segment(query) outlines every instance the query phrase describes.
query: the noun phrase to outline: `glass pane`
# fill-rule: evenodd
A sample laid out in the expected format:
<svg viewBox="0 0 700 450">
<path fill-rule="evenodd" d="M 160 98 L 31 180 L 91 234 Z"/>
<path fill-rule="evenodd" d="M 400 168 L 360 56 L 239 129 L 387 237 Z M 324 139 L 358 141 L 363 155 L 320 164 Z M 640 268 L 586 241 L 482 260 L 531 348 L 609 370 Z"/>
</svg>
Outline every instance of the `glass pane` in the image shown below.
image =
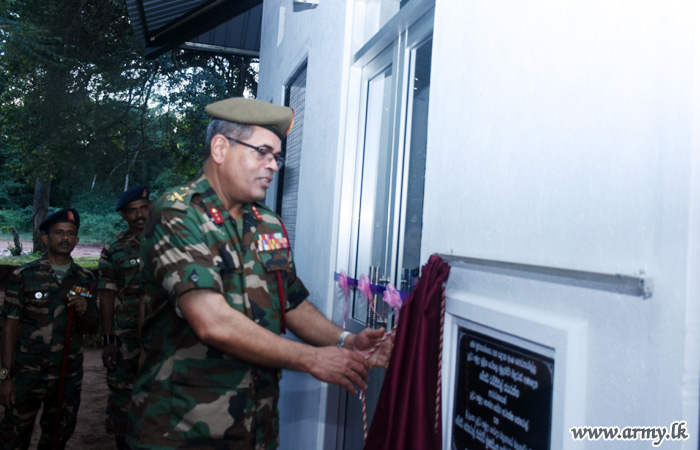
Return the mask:
<svg viewBox="0 0 700 450">
<path fill-rule="evenodd" d="M 392 219 L 391 211 L 393 184 L 392 170 L 393 96 L 393 76 L 391 66 L 371 79 L 368 84 L 363 156 L 362 187 L 361 185 L 357 265 L 355 269 L 357 278 L 362 274 L 369 274 L 369 266 L 381 267 L 380 276 L 386 271 L 387 260 L 391 259 L 392 241 L 389 237 L 389 230 Z M 353 311 L 353 318 L 365 322 L 368 311 L 367 302 L 358 294 Z"/>
<path fill-rule="evenodd" d="M 403 241 L 403 260 L 399 266 L 401 271 L 402 290 L 409 290 L 415 282 L 420 268 L 420 260 L 425 172 L 429 97 L 430 85 L 430 70 L 432 50 L 432 38 L 422 44 L 412 52 L 413 85 L 411 90 L 412 98 L 410 105 L 411 125 L 409 141 L 409 157 L 405 209 L 405 217 Z"/>
</svg>

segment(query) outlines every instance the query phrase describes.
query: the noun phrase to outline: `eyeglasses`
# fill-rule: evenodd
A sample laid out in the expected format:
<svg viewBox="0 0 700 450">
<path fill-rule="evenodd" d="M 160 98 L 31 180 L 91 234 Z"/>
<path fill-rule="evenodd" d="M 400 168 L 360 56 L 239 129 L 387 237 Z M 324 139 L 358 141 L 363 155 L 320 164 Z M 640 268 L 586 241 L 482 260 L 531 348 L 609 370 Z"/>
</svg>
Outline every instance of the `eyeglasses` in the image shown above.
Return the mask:
<svg viewBox="0 0 700 450">
<path fill-rule="evenodd" d="M 272 157 L 276 162 L 279 169 L 284 165 L 285 159 L 284 155 L 280 153 L 274 155 L 273 150 L 267 148 L 254 146 L 245 142 L 226 136 L 225 136 L 228 140 L 232 141 L 256 151 L 260 160 Z"/>
</svg>

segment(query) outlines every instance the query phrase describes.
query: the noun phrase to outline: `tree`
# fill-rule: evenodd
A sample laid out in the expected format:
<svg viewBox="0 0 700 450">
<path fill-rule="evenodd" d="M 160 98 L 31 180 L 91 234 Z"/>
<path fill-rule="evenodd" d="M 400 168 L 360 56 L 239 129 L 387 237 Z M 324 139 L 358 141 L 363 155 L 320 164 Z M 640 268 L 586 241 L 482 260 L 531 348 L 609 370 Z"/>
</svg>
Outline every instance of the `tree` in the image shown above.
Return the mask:
<svg viewBox="0 0 700 450">
<path fill-rule="evenodd" d="M 8 157 L 2 172 L 14 174 L 12 179 L 30 181 L 34 189 L 34 251 L 41 250 L 43 246 L 38 234 L 38 225 L 48 214 L 50 205 L 69 206 L 88 191 L 105 196 L 103 203 L 112 205 L 118 193 L 136 183 L 169 183 L 193 175 L 200 167 L 204 131 L 207 120 L 203 106 L 217 99 L 256 91 L 257 75 L 250 59 L 177 50 L 166 53 L 155 60 L 146 60 L 132 35 L 124 3 L 117 0 L 59 0 L 48 2 L 33 0 L 5 0 L 0 6 L 0 132 L 8 146 L 2 149 Z"/>
</svg>

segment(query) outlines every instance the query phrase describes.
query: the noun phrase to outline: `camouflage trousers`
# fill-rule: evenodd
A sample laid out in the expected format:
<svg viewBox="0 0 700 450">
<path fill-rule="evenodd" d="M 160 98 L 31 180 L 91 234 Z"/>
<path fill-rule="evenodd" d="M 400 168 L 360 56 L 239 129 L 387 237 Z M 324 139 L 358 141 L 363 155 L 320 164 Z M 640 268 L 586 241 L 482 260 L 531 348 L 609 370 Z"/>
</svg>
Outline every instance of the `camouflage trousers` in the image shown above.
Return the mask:
<svg viewBox="0 0 700 450">
<path fill-rule="evenodd" d="M 107 405 L 107 417 L 105 422 L 107 434 L 124 435 L 126 431 L 127 422 L 133 384 L 135 378 L 138 370 L 138 362 L 140 350 L 138 338 L 119 337 L 118 342 L 118 350 L 119 354 L 117 366 L 112 370 L 107 369 L 106 379 L 110 392 Z"/>
<path fill-rule="evenodd" d="M 36 417 L 43 403 L 43 409 L 40 420 L 41 436 L 37 449 L 63 449 L 75 430 L 82 386 L 82 372 L 78 376 L 67 377 L 64 390 L 57 447 L 52 444 L 57 418 L 58 388 L 59 380 L 38 380 L 19 377 L 15 380 L 16 394 L 16 405 L 5 412 L 4 420 L 0 423 L 0 450 L 21 449 L 25 450 L 29 447 Z"/>
</svg>

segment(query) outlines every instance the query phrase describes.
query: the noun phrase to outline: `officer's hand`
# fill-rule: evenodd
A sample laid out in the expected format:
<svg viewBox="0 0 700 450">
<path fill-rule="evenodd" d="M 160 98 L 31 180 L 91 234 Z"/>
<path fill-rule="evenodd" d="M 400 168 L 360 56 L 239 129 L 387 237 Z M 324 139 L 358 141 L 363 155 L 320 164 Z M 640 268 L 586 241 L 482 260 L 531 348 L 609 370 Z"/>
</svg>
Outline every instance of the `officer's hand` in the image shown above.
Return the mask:
<svg viewBox="0 0 700 450">
<path fill-rule="evenodd" d="M 68 295 L 68 306 L 75 306 L 75 312 L 80 316 L 84 314 L 87 310 L 87 301 L 85 297 L 78 295 Z"/>
<path fill-rule="evenodd" d="M 15 387 L 14 380 L 8 378 L 0 383 L 0 405 L 6 408 L 6 413 L 7 415 L 7 410 L 15 404 Z"/>
<path fill-rule="evenodd" d="M 103 366 L 111 370 L 112 370 L 116 367 L 118 351 L 116 345 L 111 343 L 104 346 L 102 353 L 102 358 Z"/>
<path fill-rule="evenodd" d="M 315 360 L 312 365 L 310 372 L 314 377 L 322 381 L 339 385 L 355 395 L 358 386 L 361 390 L 366 389 L 366 383 L 368 376 L 369 363 L 360 353 L 343 348 L 334 346 L 315 348 Z"/>
<path fill-rule="evenodd" d="M 388 367 L 393 349 L 394 339 L 393 333 L 388 334 L 384 341 L 381 341 L 385 334 L 384 328 L 378 329 L 366 328 L 358 334 L 354 336 L 350 344 L 352 348 L 365 354 L 370 351 L 379 343 L 378 347 L 368 359 L 371 367 Z"/>
</svg>

